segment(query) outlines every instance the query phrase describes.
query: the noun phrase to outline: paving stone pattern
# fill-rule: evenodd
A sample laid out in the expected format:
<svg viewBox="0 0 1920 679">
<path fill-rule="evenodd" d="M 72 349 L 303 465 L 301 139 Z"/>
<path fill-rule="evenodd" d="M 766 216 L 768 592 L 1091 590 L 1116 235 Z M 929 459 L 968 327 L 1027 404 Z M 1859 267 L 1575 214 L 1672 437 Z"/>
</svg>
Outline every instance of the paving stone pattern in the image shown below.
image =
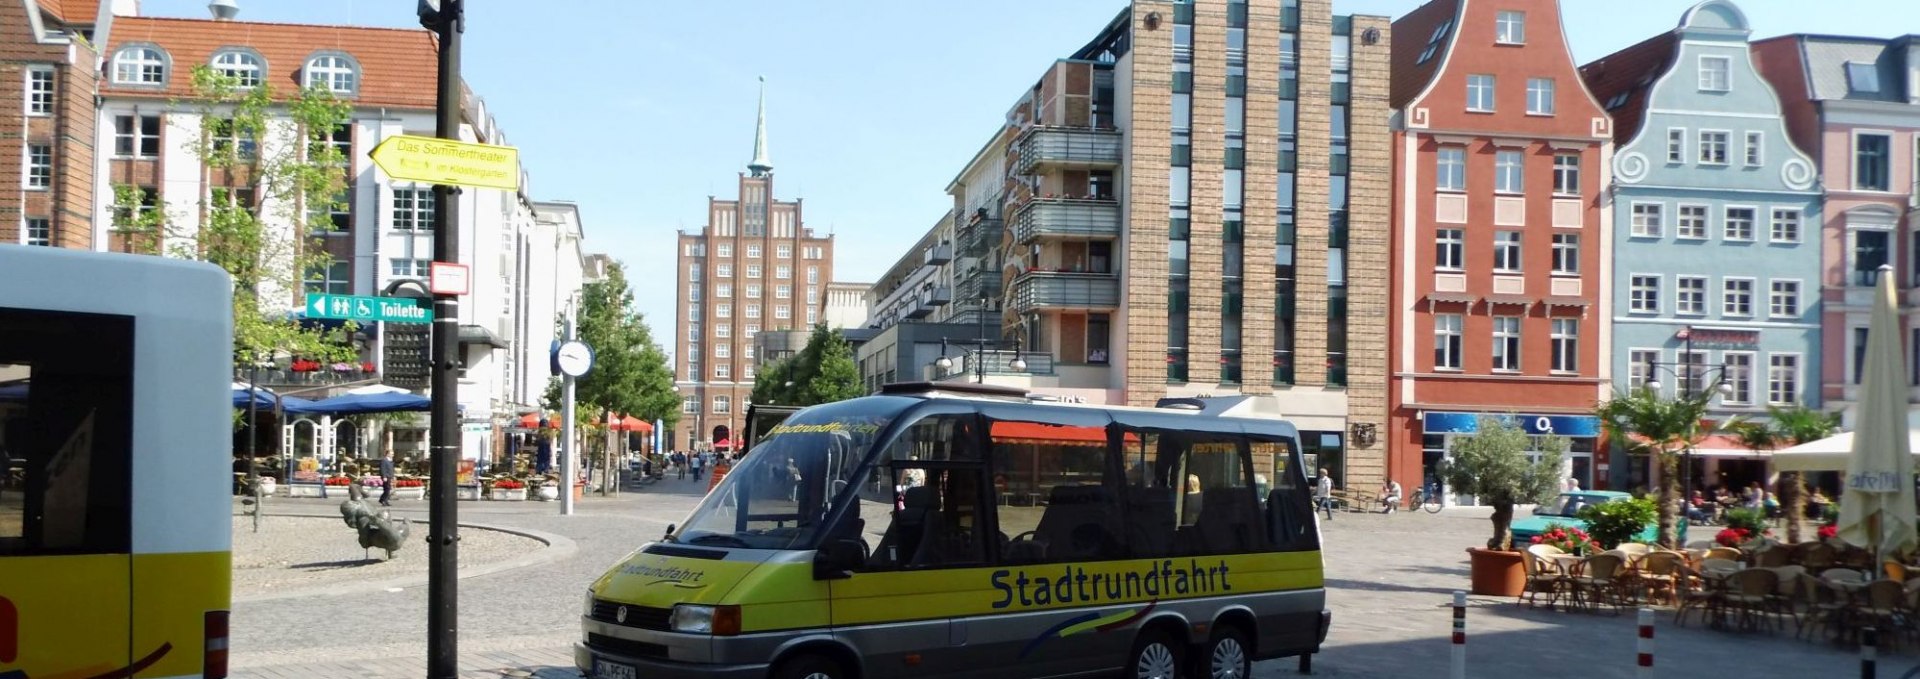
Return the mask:
<svg viewBox="0 0 1920 679">
<path fill-rule="evenodd" d="M 340 519 L 273 516 L 263 518 L 259 532 L 254 532 L 251 518 L 236 516 L 233 521 L 233 596 L 239 600 L 265 595 L 392 579 L 426 572 L 427 552 L 421 541 L 427 529 L 424 521 L 415 522 L 408 543 L 389 560 L 382 549 L 363 550 L 358 543 L 357 534 Z M 502 561 L 546 546 L 538 540 L 509 533 L 486 530 L 463 531 L 459 556 L 463 568 Z"/>
</svg>

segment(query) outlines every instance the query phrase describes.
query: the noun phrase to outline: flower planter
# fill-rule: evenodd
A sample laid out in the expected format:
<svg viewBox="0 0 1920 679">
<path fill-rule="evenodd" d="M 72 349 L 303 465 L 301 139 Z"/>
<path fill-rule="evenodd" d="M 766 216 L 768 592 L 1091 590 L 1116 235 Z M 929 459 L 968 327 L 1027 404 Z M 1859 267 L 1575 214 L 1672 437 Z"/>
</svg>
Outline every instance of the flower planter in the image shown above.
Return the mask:
<svg viewBox="0 0 1920 679">
<path fill-rule="evenodd" d="M 460 485 L 456 487 L 456 500 L 477 500 L 481 499 L 481 490 L 479 486 L 475 485 Z"/>
<path fill-rule="evenodd" d="M 526 488 L 504 489 L 495 487 L 490 492 L 490 499 L 500 501 L 524 501 L 526 498 Z"/>
<path fill-rule="evenodd" d="M 288 492 L 287 496 L 291 498 L 318 498 L 329 497 L 328 492 L 331 491 L 343 497 L 345 493 L 345 487 L 339 487 L 335 489 L 329 489 L 317 483 L 292 483 L 287 486 Z"/>
<path fill-rule="evenodd" d="M 536 491 L 536 499 L 544 501 L 552 501 L 559 499 L 559 490 L 557 486 L 553 485 L 545 485 L 539 487 Z"/>
<path fill-rule="evenodd" d="M 271 496 L 276 494 L 278 485 L 277 480 L 273 477 L 263 477 L 259 479 L 260 488 L 263 495 Z"/>
<path fill-rule="evenodd" d="M 1524 590 L 1526 581 L 1522 553 L 1469 548 L 1471 583 L 1471 593 L 1476 595 L 1510 597 L 1518 597 Z"/>
<path fill-rule="evenodd" d="M 425 500 L 425 486 L 416 486 L 414 487 L 394 487 L 392 494 L 392 499 L 405 500 Z"/>
</svg>

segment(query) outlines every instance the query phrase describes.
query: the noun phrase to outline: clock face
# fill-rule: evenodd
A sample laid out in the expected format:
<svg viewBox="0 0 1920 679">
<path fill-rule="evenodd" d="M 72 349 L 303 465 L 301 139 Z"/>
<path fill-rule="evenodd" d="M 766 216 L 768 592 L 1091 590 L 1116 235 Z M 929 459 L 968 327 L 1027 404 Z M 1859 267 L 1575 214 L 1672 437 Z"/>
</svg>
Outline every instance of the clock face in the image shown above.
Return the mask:
<svg viewBox="0 0 1920 679">
<path fill-rule="evenodd" d="M 556 357 L 559 368 L 565 374 L 569 376 L 578 377 L 587 373 L 593 362 L 592 350 L 583 343 L 574 341 L 564 343 L 558 348 Z"/>
</svg>

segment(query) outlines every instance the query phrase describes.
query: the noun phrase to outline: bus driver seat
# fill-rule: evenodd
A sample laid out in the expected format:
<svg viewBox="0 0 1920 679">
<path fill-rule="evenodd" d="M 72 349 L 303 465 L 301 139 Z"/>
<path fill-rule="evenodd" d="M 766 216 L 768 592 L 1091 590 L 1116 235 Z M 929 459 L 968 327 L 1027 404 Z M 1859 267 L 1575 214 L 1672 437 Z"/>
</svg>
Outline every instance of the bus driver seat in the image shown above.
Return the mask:
<svg viewBox="0 0 1920 679">
<path fill-rule="evenodd" d="M 895 567 L 907 564 L 918 552 L 936 501 L 935 491 L 932 487 L 921 485 L 906 489 L 903 494 L 902 507 L 894 513 L 894 517 L 882 539 L 879 547 L 872 555 L 871 560 L 874 565 Z"/>
</svg>

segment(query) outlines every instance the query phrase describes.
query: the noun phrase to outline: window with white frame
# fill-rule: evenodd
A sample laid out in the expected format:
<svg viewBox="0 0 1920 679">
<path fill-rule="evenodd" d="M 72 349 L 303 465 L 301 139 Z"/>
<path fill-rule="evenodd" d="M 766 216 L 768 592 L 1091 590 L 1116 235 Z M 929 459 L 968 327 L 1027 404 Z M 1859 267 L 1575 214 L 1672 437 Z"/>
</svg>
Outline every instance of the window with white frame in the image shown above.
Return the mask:
<svg viewBox="0 0 1920 679">
<path fill-rule="evenodd" d="M 815 284 L 819 283 L 819 269 L 815 266 L 808 266 L 806 270 L 806 279 L 808 284 Z"/>
<path fill-rule="evenodd" d="M 714 365 L 713 375 L 716 380 L 727 380 L 731 379 L 731 364 L 726 362 L 719 362 Z"/>
<path fill-rule="evenodd" d="M 756 303 L 750 303 L 745 305 L 745 318 L 752 319 L 757 319 L 761 317 L 761 305 Z"/>
<path fill-rule="evenodd" d="M 1799 356 L 1795 354 L 1770 354 L 1769 358 L 1768 375 L 1768 403 L 1774 405 L 1793 405 L 1799 402 Z"/>
<path fill-rule="evenodd" d="M 430 271 L 431 259 L 395 258 L 390 261 L 390 275 L 398 277 L 426 277 Z"/>
<path fill-rule="evenodd" d="M 773 306 L 774 318 L 778 320 L 786 320 L 791 318 L 791 310 L 788 306 L 783 304 Z"/>
<path fill-rule="evenodd" d="M 699 401 L 698 397 L 689 396 L 683 398 L 682 411 L 683 414 L 698 414 Z"/>
<path fill-rule="evenodd" d="M 732 285 L 729 283 L 719 283 L 715 285 L 715 297 L 719 299 L 727 299 L 732 297 Z"/>
<path fill-rule="evenodd" d="M 750 279 L 758 279 L 762 277 L 762 265 L 758 264 L 747 264 L 745 268 L 746 277 Z"/>
<path fill-rule="evenodd" d="M 1435 314 L 1434 319 L 1434 367 L 1438 370 L 1461 370 L 1461 359 L 1463 347 L 1463 316 L 1459 314 Z"/>
<path fill-rule="evenodd" d="M 1521 316 L 1493 316 L 1492 321 L 1492 348 L 1493 370 L 1503 372 L 1518 372 L 1521 368 L 1520 354 L 1521 344 Z"/>
<path fill-rule="evenodd" d="M 160 148 L 161 119 L 158 115 L 116 115 L 115 120 L 115 157 L 134 157 L 149 158 L 158 157 Z"/>
<path fill-rule="evenodd" d="M 1630 290 L 1629 311 L 1637 313 L 1658 313 L 1660 307 L 1659 303 L 1660 295 L 1660 277 L 1656 275 L 1633 275 L 1630 279 Z"/>
<path fill-rule="evenodd" d="M 1553 318 L 1550 325 L 1551 359 L 1550 369 L 1554 372 L 1563 373 L 1578 373 L 1578 352 L 1579 320 L 1574 318 Z"/>
<path fill-rule="evenodd" d="M 746 246 L 746 256 L 749 258 L 761 258 L 763 250 L 761 245 L 756 244 L 750 244 Z"/>
<path fill-rule="evenodd" d="M 720 258 L 731 258 L 733 255 L 733 247 L 731 244 L 723 243 L 716 246 L 716 256 Z"/>
<path fill-rule="evenodd" d="M 1677 205 L 1676 210 L 1676 238 L 1685 239 L 1705 239 L 1708 235 L 1708 207 L 1704 205 Z"/>
<path fill-rule="evenodd" d="M 1531 115 L 1553 115 L 1555 111 L 1555 80 L 1550 78 L 1529 78 L 1527 85 L 1527 113 Z"/>
<path fill-rule="evenodd" d="M 235 87 L 243 89 L 257 87 L 264 81 L 265 65 L 259 55 L 249 51 L 237 49 L 226 49 L 215 53 L 210 66 L 216 73 L 229 79 Z"/>
<path fill-rule="evenodd" d="M 1659 350 L 1641 349 L 1633 349 L 1629 351 L 1628 370 L 1628 391 L 1634 391 L 1644 388 L 1648 381 L 1654 365 L 1660 358 Z"/>
<path fill-rule="evenodd" d="M 1660 237 L 1663 233 L 1663 205 L 1658 203 L 1634 203 L 1631 207 L 1631 222 L 1630 235 L 1636 237 Z"/>
<path fill-rule="evenodd" d="M 749 323 L 744 326 L 743 333 L 743 337 L 750 340 L 760 332 L 760 325 L 756 323 Z M 750 317 L 757 318 L 757 313 Z"/>
<path fill-rule="evenodd" d="M 791 271 L 791 267 L 787 265 L 776 265 L 776 279 L 790 279 L 792 276 Z"/>
<path fill-rule="evenodd" d="M 703 266 L 700 262 L 689 263 L 689 273 L 688 280 L 692 282 L 698 282 L 702 280 Z"/>
<path fill-rule="evenodd" d="M 1675 314 L 1702 315 L 1706 314 L 1707 287 L 1708 281 L 1707 277 L 1691 276 L 1676 276 L 1676 297 Z"/>
<path fill-rule="evenodd" d="M 1797 318 L 1800 314 L 1800 282 L 1795 280 L 1771 280 L 1770 285 L 1770 316 L 1777 318 Z"/>
<path fill-rule="evenodd" d="M 1698 133 L 1698 162 L 1702 164 L 1717 165 L 1724 165 L 1728 163 L 1728 157 L 1729 133 L 1725 131 L 1703 130 Z"/>
<path fill-rule="evenodd" d="M 351 58 L 343 55 L 320 55 L 309 59 L 303 71 L 303 86 L 309 88 L 322 88 L 337 94 L 352 94 L 357 90 L 358 76 L 357 66 Z"/>
<path fill-rule="evenodd" d="M 713 357 L 723 359 L 731 358 L 731 343 L 720 342 L 713 345 Z"/>
<path fill-rule="evenodd" d="M 1722 314 L 1726 316 L 1751 316 L 1753 299 L 1754 283 L 1753 279 L 1733 278 L 1723 279 L 1723 305 Z"/>
<path fill-rule="evenodd" d="M 393 192 L 393 216 L 392 221 L 395 229 L 406 231 L 429 231 L 433 228 L 436 205 L 431 189 L 415 187 L 409 188 L 394 187 Z"/>
<path fill-rule="evenodd" d="M 311 267 L 304 281 L 304 292 L 312 293 L 344 295 L 351 293 L 350 263 L 342 260 L 332 260 Z"/>
<path fill-rule="evenodd" d="M 1843 64 L 1848 81 L 1850 90 L 1855 93 L 1870 94 L 1878 94 L 1881 90 L 1878 65 L 1873 61 L 1861 62 L 1848 61 Z"/>
<path fill-rule="evenodd" d="M 1466 155 L 1464 147 L 1450 146 L 1442 146 L 1435 153 L 1436 171 L 1436 189 L 1446 191 L 1464 191 L 1466 184 Z"/>
<path fill-rule="evenodd" d="M 1745 135 L 1743 154 L 1744 165 L 1751 167 L 1757 167 L 1763 165 L 1764 134 L 1757 131 L 1747 131 Z"/>
<path fill-rule="evenodd" d="M 31 246 L 52 246 L 52 229 L 50 219 L 45 217 L 27 217 L 25 221 L 25 230 L 23 244 Z"/>
<path fill-rule="evenodd" d="M 809 246 L 805 248 L 805 258 L 815 260 L 824 259 L 824 247 L 818 246 Z"/>
<path fill-rule="evenodd" d="M 1524 193 L 1524 160 L 1522 152 L 1515 150 L 1504 150 L 1496 152 L 1496 192 L 1503 193 Z"/>
<path fill-rule="evenodd" d="M 1436 234 L 1436 268 L 1442 270 L 1456 271 L 1463 270 L 1464 229 L 1437 229 Z"/>
<path fill-rule="evenodd" d="M 818 313 L 816 309 L 808 307 L 806 317 L 808 326 L 814 325 L 818 323 Z"/>
<path fill-rule="evenodd" d="M 715 269 L 715 276 L 719 278 L 731 278 L 733 273 L 732 264 L 728 263 L 718 263 Z"/>
<path fill-rule="evenodd" d="M 762 295 L 762 285 L 757 283 L 745 284 L 744 296 L 749 299 L 759 299 Z"/>
<path fill-rule="evenodd" d="M 712 401 L 713 413 L 718 414 L 726 414 L 731 412 L 731 400 L 730 396 L 713 396 Z"/>
<path fill-rule="evenodd" d="M 1730 90 L 1730 72 L 1731 62 L 1729 57 L 1704 55 L 1699 58 L 1699 74 L 1698 81 L 1699 89 L 1703 91 L 1724 92 Z"/>
<path fill-rule="evenodd" d="M 688 288 L 688 297 L 689 301 L 697 302 L 702 300 L 702 289 L 696 285 Z"/>
<path fill-rule="evenodd" d="M 1667 139 L 1667 163 L 1685 163 L 1686 142 L 1687 132 L 1686 128 L 1669 128 Z"/>
<path fill-rule="evenodd" d="M 1496 16 L 1496 40 L 1497 44 L 1519 45 L 1525 43 L 1525 13 L 1520 11 L 1499 11 Z"/>
<path fill-rule="evenodd" d="M 1576 153 L 1559 153 L 1554 156 L 1554 181 L 1553 190 L 1556 195 L 1570 196 L 1579 195 L 1581 191 L 1580 175 L 1581 163 L 1580 155 Z"/>
<path fill-rule="evenodd" d="M 715 308 L 715 318 L 732 318 L 732 304 L 721 303 L 723 304 L 717 304 Z"/>
<path fill-rule="evenodd" d="M 776 257 L 783 259 L 790 259 L 792 256 L 792 246 L 789 244 L 776 244 Z"/>
<path fill-rule="evenodd" d="M 1771 213 L 1770 232 L 1770 238 L 1771 242 L 1796 243 L 1800 241 L 1801 221 L 1801 210 L 1792 208 L 1774 208 Z"/>
<path fill-rule="evenodd" d="M 117 52 L 113 60 L 113 80 L 115 84 L 126 85 L 162 85 L 166 84 L 169 61 L 165 52 L 155 46 L 128 46 Z"/>
<path fill-rule="evenodd" d="M 1467 110 L 1481 112 L 1491 112 L 1495 110 L 1495 75 L 1468 75 L 1467 90 Z"/>
<path fill-rule="evenodd" d="M 1730 387 L 1723 397 L 1723 403 L 1730 405 L 1748 405 L 1752 403 L 1753 395 L 1753 369 L 1754 355 L 1746 352 L 1726 352 L 1722 354 L 1723 373 L 1722 378 Z"/>
<path fill-rule="evenodd" d="M 818 302 L 818 287 L 809 286 L 806 290 L 805 297 L 805 301 L 809 304 L 813 304 Z"/>
<path fill-rule="evenodd" d="M 698 342 L 701 338 L 701 325 L 697 322 L 690 322 L 687 328 L 687 340 L 690 342 Z"/>
<path fill-rule="evenodd" d="M 55 106 L 55 72 L 51 67 L 36 66 L 27 68 L 26 114 L 33 116 L 45 116 L 53 114 Z"/>
<path fill-rule="evenodd" d="M 1499 272 L 1516 273 L 1522 271 L 1522 234 L 1517 231 L 1497 231 L 1495 235 L 1494 248 L 1494 271 Z"/>
<path fill-rule="evenodd" d="M 792 287 L 788 284 L 778 284 L 775 288 L 775 299 L 787 299 L 791 298 Z"/>
<path fill-rule="evenodd" d="M 714 328 L 714 334 L 715 338 L 720 339 L 731 338 L 731 324 L 722 324 L 717 324 Z"/>
<path fill-rule="evenodd" d="M 684 246 L 684 255 L 691 257 L 698 256 L 705 256 L 706 250 L 704 243 L 689 243 Z"/>
<path fill-rule="evenodd" d="M 53 173 L 52 160 L 52 148 L 50 144 L 29 143 L 25 145 L 26 169 L 24 180 L 24 187 L 30 189 L 46 189 L 51 187 L 51 181 Z"/>
<path fill-rule="evenodd" d="M 698 319 L 703 316 L 702 305 L 695 303 L 690 303 L 687 308 L 687 317 L 693 319 Z"/>
<path fill-rule="evenodd" d="M 687 379 L 691 381 L 702 381 L 705 379 L 701 369 L 701 364 L 697 361 L 690 361 L 687 365 Z"/>
<path fill-rule="evenodd" d="M 1749 207 L 1726 207 L 1724 215 L 1724 239 L 1736 241 L 1750 241 L 1755 239 L 1754 225 L 1756 218 L 1756 209 Z"/>
<path fill-rule="evenodd" d="M 1557 275 L 1578 275 L 1580 268 L 1580 236 L 1576 234 L 1557 233 L 1552 235 L 1552 266 L 1551 273 Z"/>
</svg>

